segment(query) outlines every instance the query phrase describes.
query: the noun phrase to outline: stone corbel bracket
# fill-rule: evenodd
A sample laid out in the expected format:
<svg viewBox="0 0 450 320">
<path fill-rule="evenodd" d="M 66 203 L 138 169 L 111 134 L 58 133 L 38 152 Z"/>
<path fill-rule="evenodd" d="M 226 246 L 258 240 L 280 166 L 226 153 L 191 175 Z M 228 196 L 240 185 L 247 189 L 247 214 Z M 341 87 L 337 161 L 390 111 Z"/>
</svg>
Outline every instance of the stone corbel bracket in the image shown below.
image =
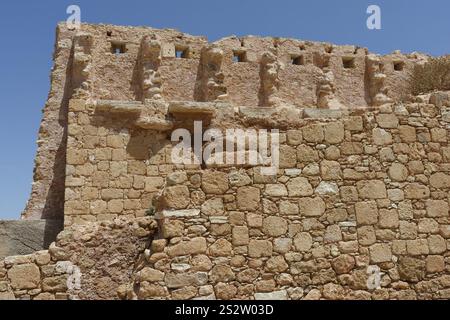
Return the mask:
<svg viewBox="0 0 450 320">
<path fill-rule="evenodd" d="M 134 119 L 133 123 L 136 127 L 147 130 L 151 130 L 164 132 L 172 129 L 173 125 L 172 121 L 166 119 L 167 111 L 167 104 L 163 102 L 144 103 L 137 101 L 125 101 L 103 100 L 99 100 L 95 102 L 95 110 L 113 115 L 118 115 Z"/>
<path fill-rule="evenodd" d="M 105 100 L 98 100 L 94 103 L 96 111 L 107 112 L 114 114 L 120 114 L 137 116 L 141 113 L 144 107 L 143 103 L 135 101 L 127 101 Z"/>
<path fill-rule="evenodd" d="M 217 107 L 216 105 L 221 103 L 207 102 L 174 101 L 169 103 L 168 112 L 174 116 L 178 115 L 193 116 L 197 115 L 210 118 L 214 117 Z"/>
</svg>

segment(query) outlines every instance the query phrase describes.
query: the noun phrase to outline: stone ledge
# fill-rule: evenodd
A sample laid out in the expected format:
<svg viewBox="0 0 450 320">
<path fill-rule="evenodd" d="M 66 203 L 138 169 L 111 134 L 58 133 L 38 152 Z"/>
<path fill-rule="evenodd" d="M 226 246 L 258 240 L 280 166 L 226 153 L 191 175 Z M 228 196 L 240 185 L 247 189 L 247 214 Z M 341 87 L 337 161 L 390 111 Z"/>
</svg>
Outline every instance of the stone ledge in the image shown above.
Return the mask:
<svg viewBox="0 0 450 320">
<path fill-rule="evenodd" d="M 203 102 L 183 101 L 173 101 L 169 103 L 168 112 L 178 114 L 196 114 L 213 115 L 216 109 L 216 104 L 213 102 Z"/>
<path fill-rule="evenodd" d="M 343 110 L 320 109 L 310 108 L 305 108 L 304 111 L 304 118 L 317 119 L 338 119 L 348 115 L 348 112 Z"/>
<path fill-rule="evenodd" d="M 200 210 L 196 209 L 188 209 L 184 210 L 165 210 L 161 212 L 159 212 L 155 215 L 155 219 L 175 218 L 188 217 L 196 217 L 200 215 Z"/>
<path fill-rule="evenodd" d="M 144 106 L 141 102 L 137 101 L 128 101 L 108 100 L 98 100 L 95 102 L 96 110 L 105 112 L 120 113 L 127 113 L 136 114 L 141 112 Z"/>
<path fill-rule="evenodd" d="M 144 117 L 139 119 L 136 122 L 136 126 L 146 130 L 165 131 L 172 130 L 174 125 L 171 121 L 155 117 Z"/>
</svg>

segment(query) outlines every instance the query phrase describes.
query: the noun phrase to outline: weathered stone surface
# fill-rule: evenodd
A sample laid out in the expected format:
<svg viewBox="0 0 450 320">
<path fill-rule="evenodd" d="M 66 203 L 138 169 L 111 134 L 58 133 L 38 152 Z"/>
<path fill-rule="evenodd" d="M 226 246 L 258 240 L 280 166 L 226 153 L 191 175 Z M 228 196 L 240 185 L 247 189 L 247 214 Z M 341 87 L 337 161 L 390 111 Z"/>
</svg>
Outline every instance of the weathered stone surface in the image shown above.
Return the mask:
<svg viewBox="0 0 450 320">
<path fill-rule="evenodd" d="M 271 242 L 266 240 L 250 240 L 248 251 L 250 257 L 255 258 L 266 257 L 270 257 L 272 254 L 273 247 Z"/>
<path fill-rule="evenodd" d="M 60 275 L 62 276 L 57 276 L 43 279 L 42 282 L 42 290 L 46 292 L 65 292 L 67 289 L 67 276 L 65 275 Z"/>
<path fill-rule="evenodd" d="M 305 232 L 301 232 L 303 233 L 298 233 L 294 238 L 294 244 L 295 248 L 299 251 L 308 251 L 312 248 L 313 240 L 310 234 Z"/>
<path fill-rule="evenodd" d="M 388 129 L 390 129 L 397 128 L 399 123 L 398 118 L 393 114 L 378 114 L 376 118 L 377 122 L 381 128 Z"/>
<path fill-rule="evenodd" d="M 391 249 L 389 244 L 375 244 L 370 247 L 370 258 L 373 263 L 389 262 L 392 258 L 392 254 Z"/>
<path fill-rule="evenodd" d="M 431 186 L 435 188 L 440 189 L 450 188 L 450 175 L 440 172 L 432 175 L 431 176 L 429 180 Z"/>
<path fill-rule="evenodd" d="M 424 94 L 398 104 L 412 69 L 424 57 L 397 53 L 381 57 L 367 53 L 366 49 L 292 40 L 233 36 L 214 43 L 174 31 L 140 28 L 83 25 L 83 33 L 68 32 L 63 23 L 58 27 L 52 89 L 41 126 L 32 197 L 24 215 L 28 218 L 63 216 L 66 228 L 46 252 L 0 259 L 0 297 L 23 299 L 251 299 L 257 298 L 308 299 L 446 299 L 450 297 L 448 270 L 450 169 L 448 93 Z M 199 162 L 192 164 L 174 163 L 168 129 L 198 129 L 202 120 L 202 131 L 238 129 L 237 139 L 248 137 L 244 147 L 251 148 L 258 128 L 280 130 L 270 141 L 279 141 L 279 166 L 267 176 L 259 168 L 270 164 L 260 151 L 259 157 L 265 164 Z M 32 265 L 39 271 L 32 288 L 16 289 L 11 286 L 15 268 Z M 369 269 L 376 266 L 381 270 L 381 289 L 368 289 Z M 213 142 L 233 142 L 227 137 L 205 141 L 203 151 L 212 151 Z M 183 141 L 193 147 L 200 147 L 199 141 Z M 108 103 L 94 101 L 99 98 L 115 100 Z M 65 288 L 67 277 L 73 290 Z M 239 155 L 257 155 L 246 151 Z"/>
<path fill-rule="evenodd" d="M 372 131 L 372 135 L 374 144 L 379 145 L 387 145 L 392 143 L 393 142 L 392 137 L 392 135 L 387 131 L 383 129 L 379 128 L 374 128 Z"/>
<path fill-rule="evenodd" d="M 238 189 L 237 194 L 237 205 L 239 209 L 244 210 L 255 210 L 259 207 L 260 201 L 260 189 L 255 187 L 242 187 Z"/>
<path fill-rule="evenodd" d="M 158 270 L 153 269 L 148 267 L 146 267 L 139 272 L 139 275 L 140 281 L 156 282 L 161 281 L 164 279 L 164 273 Z"/>
<path fill-rule="evenodd" d="M 418 282 L 424 278 L 425 274 L 425 260 L 421 259 L 409 257 L 400 257 L 398 264 L 398 272 L 400 277 L 403 281 L 414 282 Z"/>
<path fill-rule="evenodd" d="M 249 241 L 249 232 L 247 227 L 243 226 L 237 226 L 233 228 L 232 235 L 233 241 L 233 245 L 238 246 L 244 245 L 248 245 Z"/>
<path fill-rule="evenodd" d="M 321 162 L 321 175 L 324 180 L 341 180 L 342 178 L 342 171 L 339 162 L 335 161 L 331 161 L 325 160 Z"/>
<path fill-rule="evenodd" d="M 209 247 L 209 253 L 210 255 L 215 257 L 224 256 L 229 256 L 232 254 L 233 248 L 232 244 L 228 241 L 225 239 L 219 239 L 213 244 Z"/>
<path fill-rule="evenodd" d="M 421 199 L 428 198 L 430 194 L 430 191 L 428 187 L 424 185 L 417 183 L 411 183 L 406 186 L 404 190 L 405 192 L 405 198 L 408 199 Z"/>
<path fill-rule="evenodd" d="M 303 198 L 299 200 L 299 204 L 300 214 L 310 217 L 313 216 L 320 216 L 324 214 L 326 207 L 325 202 L 319 197 L 315 197 L 317 198 Z"/>
<path fill-rule="evenodd" d="M 265 194 L 272 197 L 279 197 L 288 196 L 288 192 L 286 188 L 287 187 L 282 184 L 268 184 L 267 186 L 266 184 Z"/>
<path fill-rule="evenodd" d="M 374 201 L 367 201 L 363 202 L 359 202 L 355 204 L 356 218 L 359 225 L 372 225 L 378 223 L 378 212 L 377 203 Z"/>
<path fill-rule="evenodd" d="M 8 276 L 11 281 L 11 285 L 14 289 L 18 290 L 27 289 L 32 289 L 37 288 L 40 282 L 40 271 L 38 267 L 34 264 L 22 264 L 20 265 L 14 265 L 8 272 Z"/>
<path fill-rule="evenodd" d="M 282 291 L 278 291 L 267 293 L 256 293 L 255 296 L 255 300 L 288 300 L 288 294 L 286 290 L 280 290 Z"/>
<path fill-rule="evenodd" d="M 345 274 L 350 272 L 355 266 L 355 259 L 351 256 L 347 254 L 345 254 L 335 258 L 332 262 L 332 266 L 336 273 L 339 274 Z"/>
<path fill-rule="evenodd" d="M 390 178 L 394 181 L 404 181 L 408 178 L 409 172 L 408 174 L 408 169 L 403 164 L 399 163 L 393 163 L 389 169 L 389 174 Z"/>
<path fill-rule="evenodd" d="M 325 140 L 326 143 L 335 144 L 342 142 L 344 138 L 344 125 L 340 122 L 332 122 L 327 124 L 324 128 Z"/>
<path fill-rule="evenodd" d="M 213 198 L 204 202 L 201 208 L 201 212 L 206 215 L 211 216 L 218 216 L 223 214 L 224 212 L 224 208 L 223 199 L 221 198 Z"/>
<path fill-rule="evenodd" d="M 205 193 L 210 194 L 216 194 L 220 195 L 225 193 L 229 187 L 228 177 L 226 173 L 221 172 L 217 171 L 205 171 L 202 176 L 202 189 Z"/>
<path fill-rule="evenodd" d="M 35 221 L 0 221 L 0 259 L 10 256 L 23 255 L 30 254 L 36 251 L 47 249 L 51 242 L 55 241 L 57 234 L 63 229 L 63 223 L 59 220 L 39 220 Z"/>
<path fill-rule="evenodd" d="M 198 254 L 205 253 L 207 248 L 206 242 L 205 238 L 199 237 L 200 238 L 195 238 L 191 240 L 182 242 L 169 248 L 167 252 L 172 257 L 191 254 Z"/>
<path fill-rule="evenodd" d="M 302 177 L 298 177 L 298 178 L 291 179 L 286 185 L 288 189 L 289 196 L 292 197 L 297 197 L 295 196 L 304 197 L 310 196 L 314 193 L 311 185 L 308 180 L 308 179 Z"/>
<path fill-rule="evenodd" d="M 289 267 L 285 260 L 282 256 L 277 256 L 270 258 L 266 263 L 266 271 L 278 273 L 286 271 Z"/>
<path fill-rule="evenodd" d="M 382 199 L 387 198 L 387 193 L 385 185 L 383 181 L 375 180 L 370 180 L 366 181 L 358 181 L 356 185 L 359 193 L 359 196 L 364 199 Z"/>
<path fill-rule="evenodd" d="M 449 215 L 449 205 L 447 201 L 439 200 L 429 200 L 427 201 L 426 202 L 426 206 L 427 216 L 432 218 L 439 217 L 448 217 Z"/>
<path fill-rule="evenodd" d="M 263 222 L 263 232 L 268 235 L 273 237 L 277 237 L 283 235 L 287 232 L 288 226 L 287 221 L 284 219 L 280 217 L 276 217 L 272 216 L 274 217 L 267 217 Z"/>
<path fill-rule="evenodd" d="M 173 186 L 165 189 L 164 197 L 165 203 L 168 208 L 179 209 L 184 209 L 189 205 L 190 201 L 190 194 L 189 189 L 185 186 Z"/>
<path fill-rule="evenodd" d="M 438 273 L 444 271 L 445 267 L 445 264 L 444 257 L 437 255 L 431 255 L 427 257 L 426 262 L 426 269 L 427 273 Z"/>
</svg>

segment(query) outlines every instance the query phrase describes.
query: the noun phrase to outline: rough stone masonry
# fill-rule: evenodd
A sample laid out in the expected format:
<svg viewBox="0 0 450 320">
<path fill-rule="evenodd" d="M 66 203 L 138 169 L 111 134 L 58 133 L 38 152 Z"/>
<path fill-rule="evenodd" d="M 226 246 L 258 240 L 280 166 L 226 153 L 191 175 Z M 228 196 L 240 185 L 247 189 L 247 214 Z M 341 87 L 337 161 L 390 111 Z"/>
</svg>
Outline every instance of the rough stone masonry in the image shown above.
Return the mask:
<svg viewBox="0 0 450 320">
<path fill-rule="evenodd" d="M 373 55 L 363 48 L 280 38 L 229 37 L 210 44 L 204 37 L 195 37 L 172 30 L 83 24 L 80 30 L 70 31 L 61 23 L 57 29 L 51 90 L 40 129 L 32 194 L 22 218 L 64 220 L 64 228 L 49 249 L 28 255 L 8 257 L 0 261 L 0 299 L 414 299 L 450 299 L 450 219 L 449 215 L 450 165 L 450 94 L 443 92 L 410 98 L 407 84 L 415 65 L 426 62 L 426 55 L 394 53 L 386 56 Z M 171 134 L 177 127 L 192 130 L 194 121 L 201 121 L 206 129 L 278 129 L 280 133 L 280 168 L 274 176 L 261 175 L 260 168 L 245 165 L 173 164 Z"/>
</svg>

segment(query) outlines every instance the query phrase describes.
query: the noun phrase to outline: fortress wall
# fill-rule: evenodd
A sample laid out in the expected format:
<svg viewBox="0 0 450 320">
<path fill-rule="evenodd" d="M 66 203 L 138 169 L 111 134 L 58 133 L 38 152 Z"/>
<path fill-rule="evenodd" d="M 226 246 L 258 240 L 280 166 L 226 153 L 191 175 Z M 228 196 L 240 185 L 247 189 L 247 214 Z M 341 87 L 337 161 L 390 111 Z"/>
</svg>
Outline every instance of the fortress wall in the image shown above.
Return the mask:
<svg viewBox="0 0 450 320">
<path fill-rule="evenodd" d="M 278 98 L 284 103 L 300 107 L 316 107 L 319 102 L 318 97 L 324 77 L 329 77 L 324 72 L 324 68 L 330 68 L 332 81 L 325 80 L 332 87 L 331 98 L 336 100 L 334 106 L 357 107 L 363 107 L 371 104 L 364 64 L 365 49 L 358 49 L 353 46 L 337 46 L 330 44 L 279 38 L 262 38 L 251 36 L 241 38 L 233 37 L 223 39 L 213 44 L 224 50 L 224 60 L 221 72 L 224 74 L 224 85 L 227 89 L 228 99 L 233 105 L 258 106 L 265 103 L 261 100 L 261 56 L 266 52 L 276 52 L 277 58 L 281 65 L 276 85 Z M 139 50 L 142 37 L 147 36 L 158 38 L 162 45 L 162 61 L 159 70 L 162 86 L 162 96 L 169 101 L 174 100 L 193 101 L 197 99 L 196 88 L 201 78 L 199 64 L 202 49 L 209 44 L 204 37 L 195 37 L 173 30 L 161 30 L 143 27 L 125 27 L 106 25 L 95 25 L 83 24 L 81 32 L 91 35 L 93 42 L 90 55 L 90 96 L 95 99 L 132 100 L 142 100 L 139 70 Z M 38 140 L 38 148 L 31 196 L 23 215 L 25 219 L 57 218 L 62 216 L 62 206 L 64 175 L 64 165 L 68 101 L 77 85 L 72 77 L 74 31 L 67 30 L 65 24 L 60 24 L 57 30 L 51 88 L 48 101 L 45 107 Z M 406 56 L 395 53 L 382 58 L 386 75 L 385 86 L 389 96 L 395 100 L 404 97 L 408 78 L 414 64 L 421 61 L 417 55 Z M 342 64 L 342 57 L 355 55 L 356 61 L 355 68 L 345 69 Z M 245 62 L 239 63 L 233 62 L 234 52 L 245 52 Z M 125 45 L 125 53 L 116 55 L 112 53 L 113 45 Z M 185 59 L 175 59 L 176 50 L 188 50 Z M 404 70 L 393 70 L 393 62 L 404 61 Z M 292 58 L 302 56 L 304 65 L 292 65 Z"/>
<path fill-rule="evenodd" d="M 58 27 L 56 31 L 55 51 L 53 56 L 54 64 L 51 75 L 51 88 L 43 112 L 42 122 L 39 129 L 32 188 L 30 198 L 22 215 L 22 218 L 35 220 L 44 219 L 63 219 L 63 211 L 65 168 L 65 158 L 68 102 L 71 95 L 71 62 L 72 40 L 73 32 Z"/>
<path fill-rule="evenodd" d="M 320 114 L 306 109 L 295 117 L 276 108 L 271 114 L 257 112 L 258 108 L 242 108 L 237 115 L 230 109 L 222 110 L 222 121 L 212 120 L 212 127 L 227 128 L 225 118 L 243 128 L 260 128 L 272 123 L 281 130 L 280 169 L 276 176 L 262 176 L 256 167 L 209 167 L 173 165 L 169 159 L 172 146 L 166 134 L 133 129 L 133 120 L 129 116 L 96 115 L 95 107 L 80 100 L 72 100 L 70 111 L 69 136 L 65 213 L 66 226 L 154 214 L 159 223 L 159 232 L 146 256 L 147 263 L 137 270 L 132 283 L 120 288 L 122 297 L 185 299 L 195 298 L 242 299 L 449 299 L 449 224 L 450 157 L 448 153 L 448 110 L 430 104 L 386 105 L 375 110 L 353 110 L 347 114 L 323 110 Z M 370 274 L 370 268 L 379 267 L 382 274 L 380 289 L 369 289 L 367 284 Z M 176 126 L 185 127 L 198 116 L 192 115 L 182 119 L 175 116 Z"/>
<path fill-rule="evenodd" d="M 65 229 L 58 239 L 57 248 L 65 247 L 80 260 L 72 260 L 52 246 L 48 252 L 0 261 L 0 298 L 43 298 L 212 299 L 394 299 L 398 298 L 445 299 L 450 298 L 449 261 L 449 194 L 450 188 L 449 109 L 439 104 L 395 102 L 403 97 L 414 64 L 423 62 L 423 56 L 394 53 L 380 58 L 361 48 L 278 38 L 230 37 L 209 45 L 203 37 L 194 37 L 172 30 L 107 26 L 84 25 L 80 33 L 70 32 L 61 24 L 58 30 L 51 90 L 41 127 L 32 195 L 23 217 L 27 219 L 64 219 Z M 193 129 L 193 120 L 202 120 L 205 128 L 279 129 L 281 165 L 275 176 L 262 176 L 257 168 L 249 166 L 175 165 L 171 162 L 171 132 L 178 128 Z M 135 225 L 154 218 L 158 221 L 158 234 L 143 232 L 146 244 L 130 251 L 140 259 L 134 270 L 135 258 L 127 257 L 126 277 L 111 279 L 86 278 L 87 296 L 67 291 L 62 284 L 68 279 L 64 274 L 45 271 L 42 266 L 50 264 L 51 271 L 59 261 L 68 261 L 87 270 L 92 267 L 90 250 L 77 254 L 77 242 L 83 228 L 102 238 L 121 219 Z M 382 274 L 379 289 L 369 289 L 367 282 L 372 268 L 378 268 Z M 13 283 L 25 274 L 30 274 L 30 285 Z M 50 287 L 42 288 L 46 277 L 50 277 Z M 41 265 L 36 255 L 43 255 L 46 262 Z M 27 266 L 11 272 L 15 264 Z M 114 48 L 125 52 L 112 54 Z"/>
</svg>

